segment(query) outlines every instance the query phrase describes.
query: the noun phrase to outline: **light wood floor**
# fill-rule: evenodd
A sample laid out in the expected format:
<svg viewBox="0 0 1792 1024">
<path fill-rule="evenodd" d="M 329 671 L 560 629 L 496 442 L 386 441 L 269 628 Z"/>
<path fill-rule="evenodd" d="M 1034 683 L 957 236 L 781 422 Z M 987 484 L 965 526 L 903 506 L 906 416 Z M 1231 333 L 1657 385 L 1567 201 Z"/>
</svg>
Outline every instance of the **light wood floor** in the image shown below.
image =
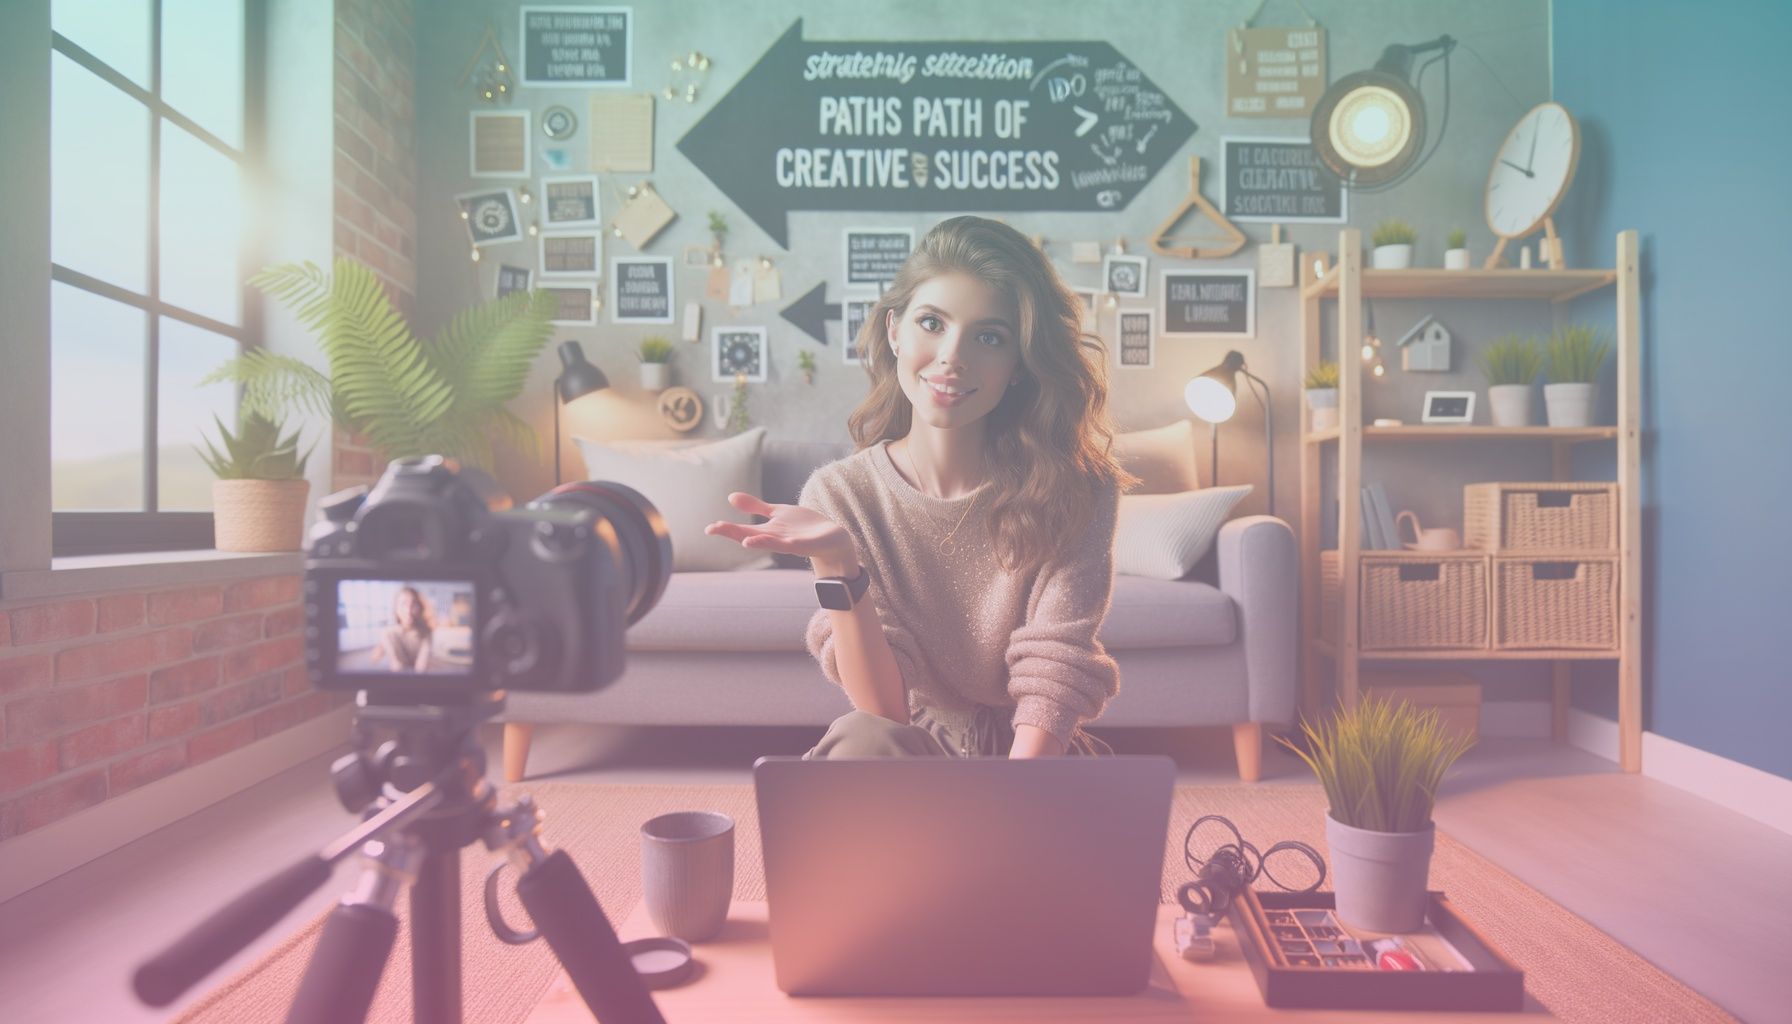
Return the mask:
<svg viewBox="0 0 1792 1024">
<path fill-rule="evenodd" d="M 1488 740 L 1467 757 L 1448 782 L 1436 814 L 1440 827 L 1748 1022 L 1792 1021 L 1792 837 L 1654 780 L 1615 773 L 1611 764 L 1577 750 L 1541 741 Z M 170 1015 L 139 1006 L 129 993 L 127 979 L 134 964 L 222 902 L 339 834 L 353 823 L 335 801 L 325 758 L 309 762 L 0 905 L 0 1019 L 12 1024 L 162 1021 Z M 614 782 L 748 782 L 752 760 L 763 754 L 799 754 L 820 735 L 817 729 L 649 729 L 546 727 L 537 731 L 531 777 Z M 1227 730 L 1136 730 L 1104 732 L 1120 753 L 1167 753 L 1177 758 L 1182 783 L 1236 783 Z M 212 980 L 228 976 L 339 898 L 342 873 Z M 1265 785 L 1304 784 L 1309 778 L 1291 757 L 1272 750 L 1265 758 Z M 493 731 L 493 775 L 499 762 Z"/>
</svg>

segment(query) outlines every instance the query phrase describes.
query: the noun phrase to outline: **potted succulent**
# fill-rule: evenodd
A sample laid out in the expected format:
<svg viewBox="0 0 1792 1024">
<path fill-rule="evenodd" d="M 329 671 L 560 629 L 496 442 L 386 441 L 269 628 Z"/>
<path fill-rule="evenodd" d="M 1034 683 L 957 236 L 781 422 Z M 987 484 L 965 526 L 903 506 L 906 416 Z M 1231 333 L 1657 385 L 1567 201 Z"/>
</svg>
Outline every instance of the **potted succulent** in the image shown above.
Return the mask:
<svg viewBox="0 0 1792 1024">
<path fill-rule="evenodd" d="M 802 373 L 807 384 L 813 385 L 816 368 L 816 361 L 812 352 L 806 349 L 800 349 L 797 355 L 798 368 Z"/>
<path fill-rule="evenodd" d="M 1444 256 L 1444 269 L 1461 270 L 1470 268 L 1470 255 L 1466 245 L 1466 230 L 1454 227 L 1447 236 L 1447 246 Z"/>
<path fill-rule="evenodd" d="M 1473 743 L 1467 735 L 1445 729 L 1435 709 L 1366 696 L 1351 710 L 1343 711 L 1319 728 L 1303 721 L 1306 746 L 1277 738 L 1312 768 L 1325 790 L 1330 804 L 1326 832 L 1337 912 L 1344 922 L 1367 930 L 1396 933 L 1417 931 L 1424 919 L 1429 867 L 1436 835 L 1431 811 L 1444 773 Z"/>
<path fill-rule="evenodd" d="M 1372 256 L 1372 268 L 1377 269 L 1405 269 L 1412 265 L 1413 247 L 1417 237 L 1415 230 L 1405 221 L 1397 219 L 1387 219 L 1376 225 L 1372 234 L 1373 251 Z"/>
<path fill-rule="evenodd" d="M 298 454 L 299 431 L 282 438 L 280 424 L 252 412 L 243 417 L 235 434 L 214 415 L 223 452 L 206 437 L 200 456 L 217 478 L 212 484 L 215 548 L 220 551 L 235 552 L 291 551 L 301 548 L 305 506 L 310 483 L 303 476 L 310 452 Z"/>
<path fill-rule="evenodd" d="M 675 347 L 669 340 L 661 336 L 649 336 L 638 345 L 637 354 L 640 361 L 640 382 L 643 390 L 656 392 L 664 390 L 670 383 L 669 363 Z"/>
<path fill-rule="evenodd" d="M 1547 343 L 1548 369 L 1544 390 L 1548 422 L 1551 427 L 1584 427 L 1591 424 L 1595 398 L 1596 382 L 1609 347 L 1595 327 L 1577 324 L 1556 330 Z"/>
<path fill-rule="evenodd" d="M 1314 432 L 1329 430 L 1338 426 L 1338 388 L 1340 371 L 1337 362 L 1323 361 L 1309 370 L 1304 379 L 1304 393 L 1310 416 L 1310 430 Z"/>
<path fill-rule="evenodd" d="M 1497 339 L 1481 351 L 1480 358 L 1481 367 L 1488 383 L 1488 395 L 1492 421 L 1497 427 L 1525 427 L 1531 425 L 1531 405 L 1532 387 L 1542 363 L 1542 350 L 1537 338 L 1508 334 Z"/>
</svg>

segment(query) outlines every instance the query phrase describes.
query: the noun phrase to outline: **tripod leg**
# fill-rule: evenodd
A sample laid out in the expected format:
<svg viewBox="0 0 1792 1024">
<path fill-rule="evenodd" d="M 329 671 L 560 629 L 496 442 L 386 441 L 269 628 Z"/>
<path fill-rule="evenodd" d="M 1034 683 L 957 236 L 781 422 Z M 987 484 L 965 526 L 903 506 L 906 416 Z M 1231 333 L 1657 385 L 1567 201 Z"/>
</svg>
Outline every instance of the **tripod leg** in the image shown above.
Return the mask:
<svg viewBox="0 0 1792 1024">
<path fill-rule="evenodd" d="M 460 1024 L 462 1019 L 461 984 L 460 851 L 456 848 L 443 851 L 432 849 L 424 856 L 410 895 L 413 976 L 412 983 L 415 1020 L 435 1024 Z"/>
<path fill-rule="evenodd" d="M 389 910 L 373 904 L 340 904 L 328 918 L 288 1014 L 287 1024 L 347 1024 L 364 1021 L 396 936 L 396 918 Z"/>
<path fill-rule="evenodd" d="M 662 1016 L 621 945 L 613 928 L 572 859 L 559 849 L 527 870 L 518 880 L 517 891 L 538 929 L 546 939 L 600 1024 L 665 1024 Z"/>
</svg>

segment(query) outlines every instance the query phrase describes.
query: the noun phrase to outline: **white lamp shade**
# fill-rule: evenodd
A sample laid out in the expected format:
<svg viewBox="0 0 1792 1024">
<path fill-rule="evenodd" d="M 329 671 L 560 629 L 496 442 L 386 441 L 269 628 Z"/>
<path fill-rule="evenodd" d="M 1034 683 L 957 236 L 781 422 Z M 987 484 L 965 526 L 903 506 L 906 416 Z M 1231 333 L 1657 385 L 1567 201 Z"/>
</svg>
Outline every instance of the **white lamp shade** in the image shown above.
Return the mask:
<svg viewBox="0 0 1792 1024">
<path fill-rule="evenodd" d="M 1237 403 L 1235 395 L 1218 380 L 1205 376 L 1192 379 L 1185 389 L 1185 400 L 1192 412 L 1204 421 L 1217 423 L 1229 420 L 1235 412 Z"/>
</svg>

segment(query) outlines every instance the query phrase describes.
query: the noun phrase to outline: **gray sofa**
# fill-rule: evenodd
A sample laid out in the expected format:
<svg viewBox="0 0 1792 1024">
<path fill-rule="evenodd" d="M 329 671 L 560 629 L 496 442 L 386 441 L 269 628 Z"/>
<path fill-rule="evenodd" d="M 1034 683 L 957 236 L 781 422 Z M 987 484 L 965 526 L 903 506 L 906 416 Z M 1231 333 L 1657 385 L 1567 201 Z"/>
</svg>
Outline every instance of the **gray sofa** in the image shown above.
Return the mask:
<svg viewBox="0 0 1792 1024">
<path fill-rule="evenodd" d="M 1294 536 L 1284 521 L 1264 515 L 1232 519 L 1221 529 L 1214 554 L 1184 580 L 1168 581 L 1118 575 L 1101 639 L 1120 667 L 1121 690 L 1092 728 L 1232 725 L 1241 778 L 1254 782 L 1259 773 L 1263 726 L 1291 723 L 1297 704 L 1298 561 Z M 579 722 L 640 725 L 810 725 L 823 727 L 852 708 L 842 690 L 825 679 L 803 645 L 804 627 L 816 608 L 811 571 L 786 558 L 779 567 L 748 571 L 674 573 L 660 602 L 627 634 L 628 666 L 622 678 L 608 688 L 576 696 L 512 692 L 505 717 L 505 774 L 511 782 L 523 778 L 533 723 Z M 768 440 L 763 456 L 764 498 L 775 503 L 793 503 L 811 470 L 848 452 L 843 445 Z"/>
</svg>

